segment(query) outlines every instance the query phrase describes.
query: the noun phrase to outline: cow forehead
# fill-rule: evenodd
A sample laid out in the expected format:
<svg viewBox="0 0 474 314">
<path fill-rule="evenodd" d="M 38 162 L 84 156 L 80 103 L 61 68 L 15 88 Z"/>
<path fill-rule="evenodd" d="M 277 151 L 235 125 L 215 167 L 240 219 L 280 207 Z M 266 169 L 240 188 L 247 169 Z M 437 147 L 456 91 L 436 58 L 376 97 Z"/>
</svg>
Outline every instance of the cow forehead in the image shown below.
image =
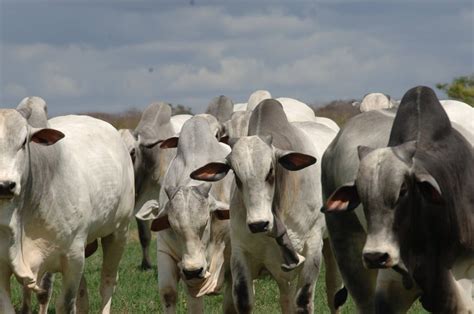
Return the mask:
<svg viewBox="0 0 474 314">
<path fill-rule="evenodd" d="M 246 169 L 248 170 L 257 172 L 261 170 L 266 171 L 273 160 L 273 149 L 261 139 L 257 136 L 241 137 L 233 147 L 230 158 L 233 169 L 237 171 L 241 170 L 242 171 Z"/>
<path fill-rule="evenodd" d="M 0 109 L 0 138 L 12 139 L 12 140 L 19 136 L 22 136 L 22 130 L 24 130 L 27 124 L 25 119 L 16 110 L 10 109 Z"/>
<path fill-rule="evenodd" d="M 370 197 L 383 197 L 392 196 L 393 193 L 397 193 L 403 179 L 409 168 L 406 164 L 397 157 L 391 148 L 380 148 L 382 149 L 377 149 L 370 153 L 361 161 L 357 178 L 357 185 L 359 190 L 371 193 Z M 374 195 L 374 191 L 379 194 Z"/>
</svg>

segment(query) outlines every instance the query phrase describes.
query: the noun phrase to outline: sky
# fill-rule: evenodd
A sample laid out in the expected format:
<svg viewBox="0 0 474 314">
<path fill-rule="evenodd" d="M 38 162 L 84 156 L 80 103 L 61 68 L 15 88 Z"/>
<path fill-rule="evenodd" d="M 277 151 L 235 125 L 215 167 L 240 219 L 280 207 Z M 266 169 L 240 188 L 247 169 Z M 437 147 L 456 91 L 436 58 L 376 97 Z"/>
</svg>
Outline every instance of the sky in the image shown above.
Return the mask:
<svg viewBox="0 0 474 314">
<path fill-rule="evenodd" d="M 226 95 L 236 103 L 246 102 L 251 92 L 258 89 L 268 89 L 274 97 L 292 97 L 310 104 L 318 104 L 337 99 L 359 99 L 368 92 L 383 92 L 399 99 L 409 88 L 418 85 L 434 86 L 440 82 L 449 82 L 456 76 L 474 73 L 474 1 L 401 0 L 381 0 L 367 1 L 345 0 L 304 1 L 294 0 L 234 0 L 156 0 L 152 1 L 96 0 L 0 0 L 0 107 L 14 107 L 26 96 L 39 96 L 45 99 L 51 115 L 93 111 L 118 112 L 133 108 L 142 109 L 152 102 L 161 101 L 188 106 L 196 113 L 203 112 L 212 98 L 219 95 Z M 440 99 L 446 96 L 437 90 Z"/>
</svg>

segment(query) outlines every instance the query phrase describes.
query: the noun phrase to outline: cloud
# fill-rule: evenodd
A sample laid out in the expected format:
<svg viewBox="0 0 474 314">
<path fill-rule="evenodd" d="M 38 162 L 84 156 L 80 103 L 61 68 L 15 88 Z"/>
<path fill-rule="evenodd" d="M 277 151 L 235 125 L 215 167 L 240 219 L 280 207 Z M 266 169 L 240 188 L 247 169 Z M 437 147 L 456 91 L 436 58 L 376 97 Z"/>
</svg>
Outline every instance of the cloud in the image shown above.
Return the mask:
<svg viewBox="0 0 474 314">
<path fill-rule="evenodd" d="M 468 13 L 469 4 L 450 5 L 435 3 L 427 11 L 425 1 L 398 4 L 394 2 L 378 3 L 320 3 L 296 2 L 294 6 L 278 1 L 276 5 L 260 4 L 185 6 L 144 1 L 140 2 L 99 3 L 82 1 L 70 6 L 60 2 L 32 4 L 32 10 L 23 10 L 22 4 L 8 3 L 2 16 L 1 57 L 2 73 L 0 103 L 14 104 L 27 95 L 38 95 L 46 99 L 53 114 L 93 110 L 116 111 L 134 107 L 142 108 L 152 101 L 161 100 L 193 106 L 195 112 L 201 112 L 213 96 L 224 94 L 233 98 L 235 102 L 245 101 L 253 90 L 266 88 L 276 96 L 290 96 L 307 102 L 324 101 L 339 98 L 356 98 L 370 91 L 382 91 L 399 98 L 408 88 L 418 84 L 434 85 L 472 70 L 472 28 L 467 27 L 472 21 L 472 8 Z"/>
</svg>

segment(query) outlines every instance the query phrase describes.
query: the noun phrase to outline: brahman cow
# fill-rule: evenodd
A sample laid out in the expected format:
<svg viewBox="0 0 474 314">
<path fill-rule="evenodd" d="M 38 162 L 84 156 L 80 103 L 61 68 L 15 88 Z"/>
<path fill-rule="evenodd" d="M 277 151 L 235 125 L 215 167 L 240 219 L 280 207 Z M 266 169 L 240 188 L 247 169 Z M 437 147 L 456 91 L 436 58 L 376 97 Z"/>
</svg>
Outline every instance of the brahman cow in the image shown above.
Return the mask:
<svg viewBox="0 0 474 314">
<path fill-rule="evenodd" d="M 208 123 L 210 117 L 218 122 L 213 116 L 204 117 L 198 115 L 187 121 L 182 128 L 179 138 L 171 138 L 162 142 L 161 147 L 166 148 L 177 147 L 177 152 L 168 169 L 163 181 L 159 202 L 155 201 L 147 203 L 136 216 L 144 220 L 153 220 L 152 230 L 159 231 L 157 235 L 159 286 L 160 297 L 166 313 L 175 313 L 178 293 L 177 286 L 180 279 L 185 283 L 188 294 L 188 310 L 193 313 L 203 313 L 202 295 L 219 292 L 223 283 L 229 260 L 229 211 L 228 207 L 232 176 L 228 176 L 225 180 L 211 184 L 192 180 L 189 175 L 195 169 L 217 158 L 225 158 L 231 150 L 227 145 L 218 142 L 215 136 L 215 123 Z M 233 303 L 224 302 L 227 308 L 233 309 Z"/>
<path fill-rule="evenodd" d="M 404 98 L 396 121 L 394 124 L 395 109 L 366 112 L 350 120 L 327 150 L 323 158 L 323 191 L 328 200 L 325 208 L 326 212 L 342 212 L 336 215 L 325 215 L 332 242 L 346 286 L 353 297 L 360 312 L 368 313 L 379 312 L 405 312 L 422 292 L 416 287 L 411 287 L 410 278 L 400 260 L 399 245 L 401 234 L 397 232 L 404 224 L 398 224 L 394 227 L 396 219 L 394 208 L 408 208 L 399 204 L 399 198 L 405 201 L 405 194 L 417 185 L 397 184 L 413 175 L 413 161 L 406 161 L 407 151 L 413 148 L 413 144 L 404 143 L 415 138 L 417 133 L 423 139 L 419 153 L 427 147 L 435 146 L 439 158 L 443 154 L 436 141 L 441 138 L 450 142 L 459 142 L 460 134 L 452 129 L 448 118 L 431 90 L 427 88 L 418 88 L 408 92 Z M 467 143 L 463 138 L 461 151 L 472 150 L 474 137 L 470 136 Z M 445 106 L 448 116 L 457 116 L 455 110 L 465 110 L 465 107 Z M 363 268 L 361 256 L 363 252 L 364 264 L 369 267 L 393 268 L 404 277 L 389 269 L 378 270 Z M 448 155 L 439 159 L 438 166 L 450 168 Z M 391 147 L 378 149 L 370 153 L 370 149 L 360 148 L 358 153 L 356 148 L 361 145 L 369 146 L 375 148 L 385 147 L 388 142 Z M 458 272 L 466 262 L 464 258 L 457 261 L 454 268 Z M 365 218 L 357 201 L 360 194 Z M 405 213 L 397 218 L 402 220 L 412 216 Z M 424 223 L 429 224 L 433 221 L 418 221 L 420 229 Z M 432 134 L 438 134 L 434 142 L 428 140 Z M 446 299 L 438 295 L 435 299 L 443 303 Z M 468 278 L 462 282 L 468 286 L 472 284 Z M 455 127 L 464 130 L 463 126 L 453 123 Z M 423 291 L 423 287 L 415 277 L 415 281 Z M 346 210 L 358 208 L 355 213 Z M 439 259 L 433 258 L 431 262 L 436 263 Z M 474 118 L 474 109 L 469 112 Z M 369 227 L 367 240 L 365 231 Z M 421 107 L 423 114 L 417 114 Z M 357 189 L 353 186 L 356 178 Z M 419 96 L 422 101 L 413 99 Z M 420 125 L 413 121 L 419 119 Z M 456 140 L 450 138 L 454 133 Z M 410 244 L 408 240 L 400 243 Z M 358 156 L 362 158 L 360 166 Z M 394 148 L 400 144 L 404 147 Z M 389 143 L 390 131 L 393 128 Z"/>
<path fill-rule="evenodd" d="M 312 313 L 314 289 L 320 266 L 324 227 L 324 219 L 319 210 L 321 203 L 320 164 L 313 165 L 336 134 L 331 128 L 314 122 L 294 123 L 289 122 L 280 103 L 272 98 L 261 102 L 254 110 L 250 118 L 248 136 L 242 137 L 232 144 L 232 152 L 224 159 L 219 159 L 198 169 L 191 174 L 192 179 L 207 181 L 215 181 L 223 179 L 231 168 L 234 172 L 235 182 L 230 203 L 232 253 L 231 258 L 232 292 L 235 305 L 238 313 L 250 313 L 253 307 L 254 298 L 253 281 L 264 270 L 268 271 L 277 282 L 280 292 L 280 302 L 283 314 L 299 311 Z M 296 262 L 299 266 L 294 270 L 282 269 L 281 257 L 282 241 L 288 241 L 283 245 L 294 248 L 297 253 Z"/>
<path fill-rule="evenodd" d="M 45 272 L 61 272 L 63 281 L 62 291 L 57 301 L 56 310 L 61 313 L 74 313 L 76 309 L 76 298 L 83 271 L 86 245 L 95 243 L 100 237 L 104 254 L 101 283 L 102 313 L 109 313 L 113 291 L 117 281 L 117 270 L 125 244 L 130 219 L 133 213 L 134 192 L 133 169 L 128 153 L 117 131 L 108 123 L 86 116 L 65 116 L 48 120 L 49 128 L 35 128 L 27 123 L 33 111 L 27 105 L 18 110 L 0 109 L 0 144 L 1 148 L 0 185 L 0 231 L 1 235 L 0 256 L 0 313 L 15 313 L 9 295 L 10 278 L 12 274 L 26 287 L 36 292 L 44 292 L 39 283 Z"/>
</svg>

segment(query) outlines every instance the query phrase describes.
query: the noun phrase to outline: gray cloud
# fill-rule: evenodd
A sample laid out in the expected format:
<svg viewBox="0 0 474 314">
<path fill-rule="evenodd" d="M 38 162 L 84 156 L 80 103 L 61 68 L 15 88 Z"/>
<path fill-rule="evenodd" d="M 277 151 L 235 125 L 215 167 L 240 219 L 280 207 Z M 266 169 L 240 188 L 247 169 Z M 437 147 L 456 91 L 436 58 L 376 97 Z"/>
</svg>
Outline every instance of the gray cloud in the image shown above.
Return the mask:
<svg viewBox="0 0 474 314">
<path fill-rule="evenodd" d="M 207 2 L 196 0 L 196 5 L 190 7 L 189 2 L 155 1 L 107 1 L 97 2 L 87 1 L 3 2 L 1 9 L 1 51 L 0 104 L 14 106 L 26 95 L 38 95 L 46 99 L 53 114 L 94 110 L 117 111 L 133 107 L 143 108 L 152 101 L 161 100 L 188 105 L 199 113 L 215 95 L 225 94 L 237 102 L 244 101 L 253 90 L 266 88 L 275 96 L 289 96 L 308 102 L 357 97 L 371 91 L 383 91 L 399 98 L 409 87 L 420 84 L 433 85 L 438 82 L 449 81 L 452 77 L 474 71 L 472 56 L 473 8 L 470 2 L 462 3 L 417 1 L 413 2 L 311 2 L 307 1 L 245 2 Z"/>
</svg>

